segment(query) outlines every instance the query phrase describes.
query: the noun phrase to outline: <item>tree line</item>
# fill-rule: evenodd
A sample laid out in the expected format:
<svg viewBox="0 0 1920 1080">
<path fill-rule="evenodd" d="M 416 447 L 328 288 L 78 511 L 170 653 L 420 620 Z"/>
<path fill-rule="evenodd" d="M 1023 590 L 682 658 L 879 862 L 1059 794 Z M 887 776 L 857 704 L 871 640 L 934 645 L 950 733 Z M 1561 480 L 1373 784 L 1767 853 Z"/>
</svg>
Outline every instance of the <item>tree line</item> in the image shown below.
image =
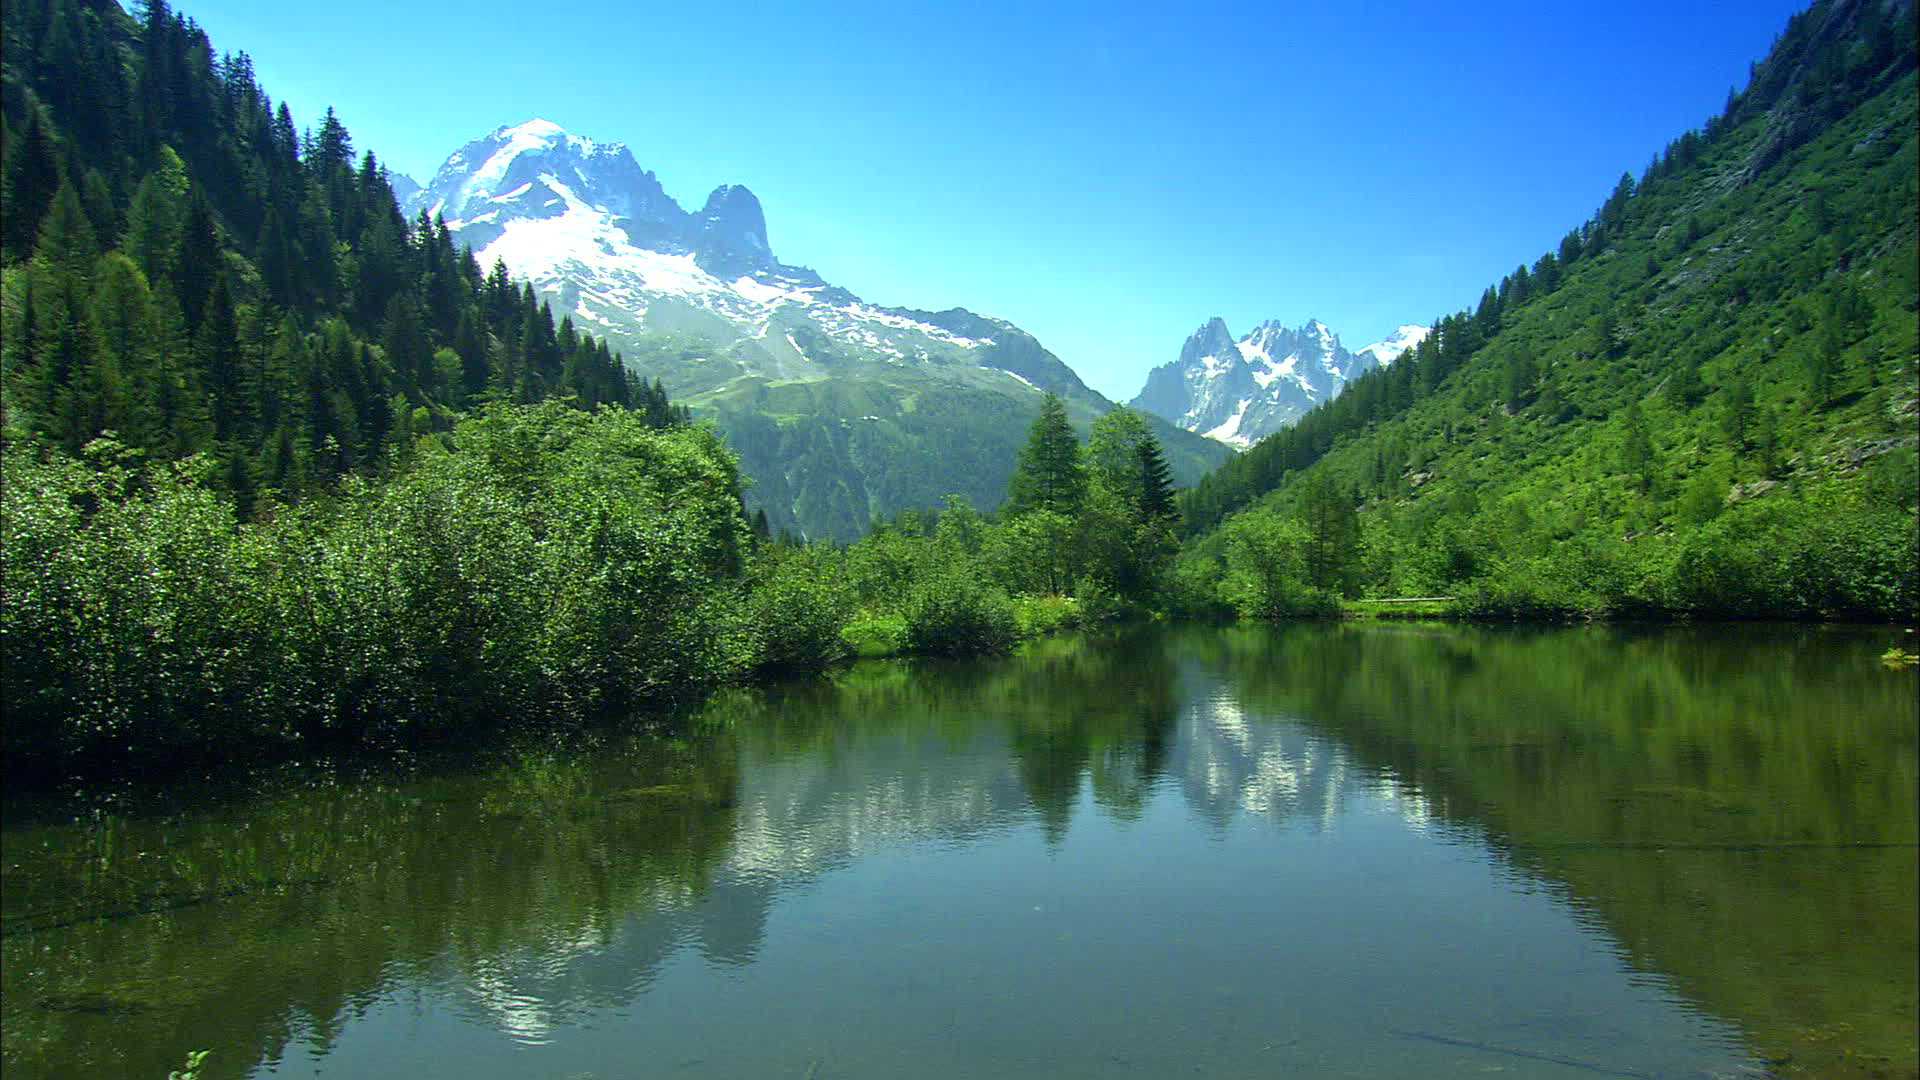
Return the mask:
<svg viewBox="0 0 1920 1080">
<path fill-rule="evenodd" d="M 587 410 L 603 405 L 637 410 L 659 427 L 686 420 L 658 385 L 642 385 L 605 343 L 583 333 L 497 263 L 485 272 L 439 219 L 402 217 L 386 172 L 371 151 L 356 155 L 349 133 L 330 109 L 315 130 L 297 131 L 290 111 L 260 89 L 246 53 L 216 56 L 203 30 L 156 0 L 131 19 L 112 1 L 26 0 L 5 8 L 4 93 L 0 101 L 0 194 L 6 210 L 0 245 L 4 274 L 4 403 L 11 425 L 74 453 L 103 433 L 159 459 L 202 454 L 244 517 L 267 491 L 292 499 L 350 473 L 378 474 L 421 433 L 449 431 L 459 413 L 483 401 L 564 398 Z"/>
<path fill-rule="evenodd" d="M 1759 176 L 1917 68 L 1915 8 L 1854 4 L 1840 28 L 1826 26 L 1836 6 L 1823 1 L 1793 17 L 1744 90 L 1730 89 L 1724 109 L 1698 130 L 1685 131 L 1654 156 L 1638 179 L 1624 172 L 1597 212 L 1530 265 L 1524 263 L 1483 292 L 1477 306 L 1437 319 L 1431 336 L 1392 363 L 1357 378 L 1340 394 L 1209 475 L 1181 497 L 1186 536 L 1204 533 L 1309 467 L 1343 442 L 1362 439 L 1427 400 L 1472 362 L 1496 366 L 1512 407 L 1539 400 L 1541 410 L 1565 420 L 1579 416 L 1565 383 L 1553 377 L 1543 343 L 1488 350 L 1519 315 L 1549 306 L 1579 309 L 1576 325 L 1555 331 L 1584 361 L 1603 363 L 1623 356 L 1636 327 L 1609 303 L 1596 303 L 1590 282 L 1576 304 L 1547 304 L 1575 275 L 1601 262 L 1629 265 L 1648 279 L 1714 242 L 1713 229 L 1740 219 Z M 1872 249 L 1910 215 L 1912 199 L 1905 183 L 1891 183 L 1871 204 L 1842 208 L 1837 178 L 1810 177 L 1805 192 L 1805 242 L 1777 244 L 1778 256 L 1745 260 L 1716 284 L 1717 298 L 1731 306 L 1775 303 L 1844 262 L 1844 251 Z M 1872 319 L 1856 286 L 1838 317 L 1826 316 L 1822 342 L 1802 363 L 1819 405 L 1831 400 L 1841 372 L 1842 337 Z M 1714 350 L 1674 348 L 1684 392 L 1697 387 L 1698 367 Z M 1707 158 L 1718 153 L 1711 191 L 1702 191 Z M 1769 121 L 1775 107 L 1789 109 L 1792 122 Z M 1636 234 L 1659 231 L 1658 244 L 1636 243 Z M 1911 268 L 1894 265 L 1903 284 L 1912 284 Z M 1726 198 L 1728 174 L 1741 182 Z M 1841 160 L 1841 169 L 1857 169 L 1860 162 Z"/>
</svg>

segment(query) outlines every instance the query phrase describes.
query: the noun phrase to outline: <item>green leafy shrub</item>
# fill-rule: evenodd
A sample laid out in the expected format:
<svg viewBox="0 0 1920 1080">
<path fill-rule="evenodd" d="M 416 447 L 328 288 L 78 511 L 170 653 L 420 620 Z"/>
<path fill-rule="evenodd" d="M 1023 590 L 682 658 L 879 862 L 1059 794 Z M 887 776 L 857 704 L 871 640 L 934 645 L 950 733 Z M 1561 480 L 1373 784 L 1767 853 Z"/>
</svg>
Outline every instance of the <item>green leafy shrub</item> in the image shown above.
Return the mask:
<svg viewBox="0 0 1920 1080">
<path fill-rule="evenodd" d="M 1044 636 L 1074 628 L 1083 624 L 1082 603 L 1074 597 L 1042 595 L 1017 597 L 1012 600 L 1017 632 L 1022 639 Z"/>
<path fill-rule="evenodd" d="M 811 550 L 775 551 L 755 581 L 747 602 L 747 621 L 755 641 L 754 667 L 762 670 L 796 672 L 822 670 L 845 659 L 854 649 L 843 635 L 852 613 L 852 598 L 837 565 L 822 552 Z"/>
<path fill-rule="evenodd" d="M 940 572 L 916 585 L 905 607 L 908 649 L 917 654 L 954 656 L 1005 653 L 1019 638 L 1019 629 L 1013 605 L 1005 593 L 960 571 Z"/>
<path fill-rule="evenodd" d="M 204 487 L 195 462 L 143 469 L 103 441 L 84 464 L 22 441 L 6 450 L 0 631 L 7 711 L 4 744 L 10 764 L 97 754 L 145 760 L 180 753 L 225 753 L 313 738 L 359 739 L 451 730 L 480 720 L 566 718 L 663 700 L 732 678 L 753 656 L 740 614 L 740 552 L 745 541 L 732 458 L 711 434 L 699 429 L 655 430 L 631 412 L 584 413 L 549 405 L 495 410 L 454 429 L 451 447 L 424 440 L 410 469 L 382 486 L 350 479 L 337 494 L 236 526 L 232 507 Z"/>
<path fill-rule="evenodd" d="M 878 658 L 904 655 L 909 649 L 908 619 L 905 615 L 862 610 L 854 615 L 840 633 L 841 640 L 854 655 L 861 658 Z"/>
<path fill-rule="evenodd" d="M 1221 594 L 1243 618 L 1266 619 L 1331 616 L 1339 613 L 1339 597 L 1331 591 L 1308 585 L 1307 550 L 1312 538 L 1305 526 L 1293 518 L 1264 510 L 1245 513 L 1231 520 L 1226 530 L 1227 578 Z"/>
</svg>

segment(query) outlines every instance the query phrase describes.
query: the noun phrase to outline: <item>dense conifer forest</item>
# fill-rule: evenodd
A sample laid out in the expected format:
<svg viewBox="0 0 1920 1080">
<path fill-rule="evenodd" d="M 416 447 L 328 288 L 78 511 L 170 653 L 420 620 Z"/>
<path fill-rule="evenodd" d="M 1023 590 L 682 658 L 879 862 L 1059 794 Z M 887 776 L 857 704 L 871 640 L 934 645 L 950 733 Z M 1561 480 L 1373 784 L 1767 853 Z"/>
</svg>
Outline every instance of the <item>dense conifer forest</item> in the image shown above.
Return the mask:
<svg viewBox="0 0 1920 1080">
<path fill-rule="evenodd" d="M 130 19 L 113 0 L 27 0 L 5 12 L 4 148 L 7 409 L 9 424 L 75 454 L 103 432 L 156 460 L 205 454 L 244 518 L 265 492 L 292 500 L 350 473 L 379 474 L 418 434 L 447 431 L 458 413 L 482 401 L 566 399 L 587 410 L 603 404 L 639 410 L 660 427 L 677 418 L 658 388 L 640 385 L 606 346 L 559 320 L 498 264 L 488 270 L 452 245 L 443 222 L 404 219 L 376 155 L 357 151 L 347 130 L 331 112 L 305 130 L 259 86 L 247 54 L 217 54 L 202 29 L 158 0 Z"/>
</svg>

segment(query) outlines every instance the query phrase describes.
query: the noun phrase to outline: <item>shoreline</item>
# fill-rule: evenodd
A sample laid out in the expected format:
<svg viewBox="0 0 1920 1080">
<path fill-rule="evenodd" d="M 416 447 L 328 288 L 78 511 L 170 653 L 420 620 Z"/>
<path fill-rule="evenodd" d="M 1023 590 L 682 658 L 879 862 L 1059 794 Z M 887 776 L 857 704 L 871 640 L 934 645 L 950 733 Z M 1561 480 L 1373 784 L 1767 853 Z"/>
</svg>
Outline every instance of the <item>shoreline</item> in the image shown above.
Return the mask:
<svg viewBox="0 0 1920 1080">
<path fill-rule="evenodd" d="M 1190 617 L 1142 617 L 1087 623 L 1077 621 L 1053 624 L 1022 636 L 1007 651 L 964 654 L 901 651 L 878 655 L 850 654 L 835 664 L 812 670 L 761 669 L 727 682 L 691 688 L 623 713 L 611 710 L 572 718 L 547 717 L 517 726 L 507 719 L 424 733 L 414 738 L 354 738 L 276 743 L 264 741 L 227 753 L 179 753 L 155 759 L 92 756 L 46 761 L 7 762 L 4 777 L 9 803 L 17 796 L 28 802 L 77 796 L 94 785 L 108 790 L 191 783 L 220 786 L 230 771 L 254 777 L 313 763 L 330 773 L 343 769 L 355 775 L 377 775 L 392 767 L 403 774 L 481 753 L 501 752 L 526 739 L 561 745 L 623 733 L 671 727 L 695 714 L 728 690 L 758 690 L 830 678 L 861 664 L 1002 661 L 1033 645 L 1063 637 L 1127 632 L 1150 626 L 1192 626 L 1221 628 L 1299 625 L 1442 624 L 1453 627 L 1569 629 L 1611 626 L 1663 629 L 1724 627 L 1881 632 L 1896 635 L 1889 653 L 1920 645 L 1920 628 L 1906 624 L 1836 620 L 1592 617 L 1580 619 L 1490 618 L 1427 610 L 1354 613 L 1345 605 L 1336 615 L 1272 620 Z M 1913 666 L 1889 660 L 1893 669 Z"/>
</svg>

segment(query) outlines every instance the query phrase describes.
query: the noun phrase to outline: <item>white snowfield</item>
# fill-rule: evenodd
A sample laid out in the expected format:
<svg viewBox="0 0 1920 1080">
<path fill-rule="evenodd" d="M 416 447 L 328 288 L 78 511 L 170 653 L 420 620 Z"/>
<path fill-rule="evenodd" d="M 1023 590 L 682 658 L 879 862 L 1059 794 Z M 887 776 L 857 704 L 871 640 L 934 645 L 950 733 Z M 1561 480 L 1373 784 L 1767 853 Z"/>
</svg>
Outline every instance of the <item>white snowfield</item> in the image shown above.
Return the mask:
<svg viewBox="0 0 1920 1080">
<path fill-rule="evenodd" d="M 1253 399 L 1244 397 L 1239 402 L 1234 412 L 1226 421 L 1214 428 L 1203 433 L 1207 437 L 1232 445 L 1243 446 L 1250 445 L 1252 440 L 1240 434 L 1239 430 Z"/>
<path fill-rule="evenodd" d="M 1407 351 L 1416 348 L 1432 333 L 1429 327 L 1413 324 L 1399 326 L 1394 333 L 1385 339 L 1356 350 L 1356 355 L 1366 354 L 1374 357 L 1381 366 L 1389 365 Z"/>
</svg>

